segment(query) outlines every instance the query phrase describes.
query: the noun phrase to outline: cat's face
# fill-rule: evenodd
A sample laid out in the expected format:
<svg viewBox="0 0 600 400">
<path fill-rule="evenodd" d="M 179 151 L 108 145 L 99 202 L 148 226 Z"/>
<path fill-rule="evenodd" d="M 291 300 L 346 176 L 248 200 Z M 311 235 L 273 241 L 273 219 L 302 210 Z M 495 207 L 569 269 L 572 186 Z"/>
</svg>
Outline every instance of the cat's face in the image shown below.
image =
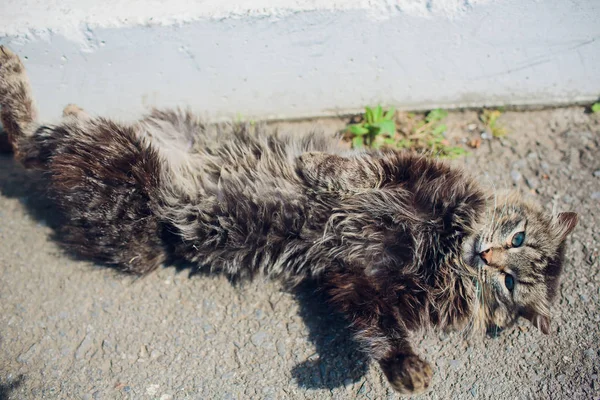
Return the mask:
<svg viewBox="0 0 600 400">
<path fill-rule="evenodd" d="M 470 244 L 466 260 L 477 272 L 477 286 L 479 302 L 478 322 L 489 330 L 496 331 L 510 326 L 520 317 L 527 318 L 544 333 L 549 333 L 550 317 L 550 306 L 556 294 L 563 263 L 565 239 L 577 224 L 577 213 L 562 213 L 552 217 L 544 214 L 538 206 L 522 201 L 517 197 L 508 195 L 488 214 L 485 226 Z"/>
</svg>

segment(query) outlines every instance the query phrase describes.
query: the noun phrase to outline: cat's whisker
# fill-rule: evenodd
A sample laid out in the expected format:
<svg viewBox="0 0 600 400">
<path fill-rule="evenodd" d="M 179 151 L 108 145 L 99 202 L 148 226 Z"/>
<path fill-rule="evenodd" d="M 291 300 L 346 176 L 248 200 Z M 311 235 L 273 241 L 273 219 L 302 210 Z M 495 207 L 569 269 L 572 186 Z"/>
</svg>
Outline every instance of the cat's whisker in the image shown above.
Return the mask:
<svg viewBox="0 0 600 400">
<path fill-rule="evenodd" d="M 492 214 L 491 221 L 489 225 L 489 235 L 491 236 L 492 233 L 494 229 L 495 217 L 497 206 L 497 194 L 494 182 L 492 180 L 491 184 L 494 197 L 494 205 L 492 210 Z"/>
</svg>

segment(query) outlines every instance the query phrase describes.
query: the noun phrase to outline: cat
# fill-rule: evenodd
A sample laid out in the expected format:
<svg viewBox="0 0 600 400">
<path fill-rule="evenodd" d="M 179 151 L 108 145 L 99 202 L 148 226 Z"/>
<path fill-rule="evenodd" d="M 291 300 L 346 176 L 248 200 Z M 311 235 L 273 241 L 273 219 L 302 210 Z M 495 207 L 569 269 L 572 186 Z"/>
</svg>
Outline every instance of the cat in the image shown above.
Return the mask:
<svg viewBox="0 0 600 400">
<path fill-rule="evenodd" d="M 487 193 L 464 172 L 435 159 L 396 150 L 348 150 L 334 138 L 314 131 L 299 137 L 280 132 L 269 133 L 263 126 L 206 124 L 187 111 L 155 110 L 136 123 L 126 124 L 91 116 L 75 105 L 66 106 L 62 121 L 56 125 L 39 125 L 23 63 L 8 48 L 0 47 L 0 91 L 1 119 L 17 159 L 27 168 L 41 169 L 47 178 L 49 194 L 66 218 L 60 232 L 66 246 L 77 253 L 136 274 L 145 274 L 174 258 L 240 279 L 262 273 L 294 285 L 311 278 L 327 295 L 332 306 L 346 316 L 355 339 L 373 360 L 377 361 L 392 387 L 402 394 L 421 393 L 430 387 L 433 370 L 409 343 L 409 333 L 425 327 L 479 330 L 508 328 L 522 316 L 547 335 L 550 331 L 551 305 L 556 296 L 564 258 L 566 239 L 578 223 L 578 215 L 570 211 L 548 216 L 539 206 L 510 193 Z"/>
</svg>

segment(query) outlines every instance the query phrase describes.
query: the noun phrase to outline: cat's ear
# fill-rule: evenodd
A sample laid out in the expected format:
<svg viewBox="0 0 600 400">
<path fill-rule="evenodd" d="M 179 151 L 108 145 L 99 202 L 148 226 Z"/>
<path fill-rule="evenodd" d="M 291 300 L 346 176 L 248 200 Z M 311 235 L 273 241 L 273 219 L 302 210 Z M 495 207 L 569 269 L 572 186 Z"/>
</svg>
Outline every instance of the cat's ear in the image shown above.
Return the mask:
<svg viewBox="0 0 600 400">
<path fill-rule="evenodd" d="M 535 314 L 532 319 L 531 321 L 534 326 L 540 330 L 543 334 L 548 335 L 550 331 L 550 323 L 551 321 L 549 317 L 541 315 L 542 314 Z"/>
<path fill-rule="evenodd" d="M 577 225 L 579 219 L 577 213 L 571 212 L 564 212 L 558 214 L 555 219 L 554 223 L 561 241 L 565 240 L 565 239 L 573 230 Z"/>
<path fill-rule="evenodd" d="M 301 155 L 297 158 L 297 166 L 298 170 L 308 184 L 315 188 L 331 191 L 331 190 L 350 191 L 375 187 L 380 180 L 380 175 L 379 171 L 373 163 L 363 159 L 355 157 L 349 158 L 337 155 L 320 152 L 309 152 Z"/>
<path fill-rule="evenodd" d="M 551 319 L 546 315 L 544 315 L 536 311 L 531 309 L 527 309 L 521 313 L 522 316 L 530 321 L 534 327 L 538 328 L 542 333 L 547 335 L 550 331 L 550 327 Z"/>
</svg>

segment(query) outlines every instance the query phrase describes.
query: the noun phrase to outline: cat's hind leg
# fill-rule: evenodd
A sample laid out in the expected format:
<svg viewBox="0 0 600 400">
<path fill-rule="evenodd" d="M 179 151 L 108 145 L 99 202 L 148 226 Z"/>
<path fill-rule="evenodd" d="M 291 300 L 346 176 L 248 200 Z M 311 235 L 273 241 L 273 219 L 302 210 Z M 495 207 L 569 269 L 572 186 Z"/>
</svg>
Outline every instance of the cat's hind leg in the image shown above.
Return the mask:
<svg viewBox="0 0 600 400">
<path fill-rule="evenodd" d="M 17 55 L 5 46 L 0 46 L 0 107 L 1 105 L 0 117 L 3 127 L 7 134 L 9 142 L 13 148 L 18 159 L 19 157 L 19 142 L 23 139 L 33 135 L 37 127 L 36 119 L 37 113 L 24 65 Z"/>
</svg>

